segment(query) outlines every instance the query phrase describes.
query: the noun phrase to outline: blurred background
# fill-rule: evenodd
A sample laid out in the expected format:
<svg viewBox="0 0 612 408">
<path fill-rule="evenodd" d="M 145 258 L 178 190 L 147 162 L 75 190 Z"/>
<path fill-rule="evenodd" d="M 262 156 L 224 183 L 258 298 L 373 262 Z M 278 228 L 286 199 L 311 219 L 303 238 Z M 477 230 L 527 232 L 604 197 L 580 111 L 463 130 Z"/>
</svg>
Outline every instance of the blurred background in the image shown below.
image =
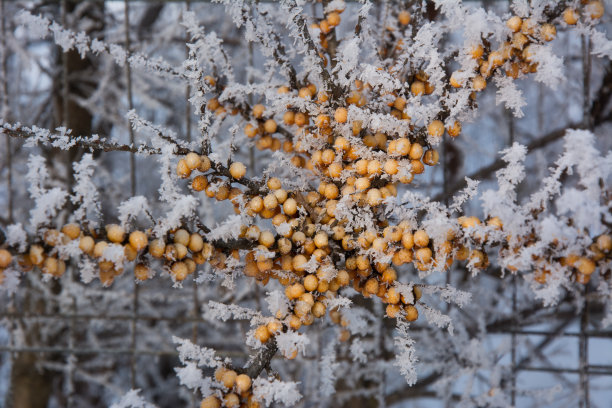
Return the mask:
<svg viewBox="0 0 612 408">
<path fill-rule="evenodd" d="M 580 293 L 567 293 L 556 307 L 543 307 L 520 276 L 501 279 L 502 271 L 493 266 L 474 278 L 461 264 L 446 274 L 427 277 L 429 284 L 449 284 L 472 293 L 472 302 L 462 309 L 448 306 L 433 297 L 425 300 L 453 318 L 455 335 L 420 321 L 411 327 L 420 363 L 418 384 L 409 388 L 393 364 L 393 320 L 383 319 L 384 307 L 375 299 L 356 301 L 355 318 L 362 317 L 369 329 L 344 342 L 337 341 L 339 329 L 326 318 L 307 329 L 311 342 L 305 356 L 272 363 L 283 379 L 299 380 L 303 407 L 445 407 L 466 406 L 609 407 L 612 400 L 612 329 L 601 327 L 605 304 L 594 281 Z M 267 312 L 264 296 L 276 282 L 264 287 L 241 276 L 230 291 L 206 267 L 175 288 L 167 275 L 137 285 L 128 269 L 107 289 L 97 280 L 84 285 L 74 264 L 63 278 L 46 282 L 38 271 L 24 275 L 17 293 L 0 292 L 0 407 L 102 407 L 111 405 L 130 389 L 141 389 L 141 396 L 160 407 L 199 406 L 199 397 L 180 385 L 174 369 L 179 365 L 172 336 L 187 338 L 243 365 L 250 354 L 244 343 L 248 322 L 218 322 L 207 313 L 208 300 L 238 304 Z M 187 57 L 188 34 L 180 22 L 185 11 L 193 11 L 205 33 L 217 32 L 239 83 L 260 83 L 270 78 L 260 46 L 245 41 L 244 27 L 238 29 L 223 6 L 205 1 L 16 1 L 0 0 L 1 20 L 0 118 L 5 122 L 52 129 L 65 125 L 75 135 L 99 134 L 130 144 L 148 137 L 130 128 L 126 113 L 133 108 L 142 117 L 175 132 L 178 138 L 193 140 L 198 132 L 198 118 L 188 100 L 192 92 L 188 85 L 151 72 L 118 64 L 107 54 L 81 56 L 75 49 L 66 53 L 49 38 L 34 40 L 15 19 L 21 10 L 46 17 L 70 29 L 141 54 L 180 66 Z M 550 166 L 562 149 L 561 138 L 567 128 L 586 125 L 596 133 L 598 148 L 607 153 L 612 145 L 611 130 L 612 62 L 590 56 L 590 40 L 560 27 L 553 47 L 564 60 L 567 80 L 555 90 L 527 78 L 517 81 L 528 103 L 520 119 L 495 103 L 495 87 L 490 85 L 478 100 L 479 114 L 455 140 L 446 139 L 441 149 L 441 164 L 415 180 L 409 187 L 444 202 L 463 187 L 464 176 L 483 180 L 479 191 L 495 186 L 495 172 L 502 164 L 497 153 L 515 141 L 528 146 L 528 176 L 520 188 L 521 199 L 538 189 Z M 45 158 L 53 184 L 68 189 L 74 184 L 72 169 L 86 151 L 78 147 L 63 152 L 53 148 L 23 146 L 25 141 L 2 135 L 0 151 L 0 227 L 27 221 L 32 204 L 28 195 L 27 160 L 32 152 Z M 102 197 L 103 223 L 116 221 L 118 204 L 135 195 L 145 195 L 155 211 L 160 165 L 154 158 L 134 156 L 126 152 L 94 152 L 97 165 L 93 179 Z M 246 165 L 251 176 L 261 175 L 272 156 L 269 151 L 259 151 L 240 129 L 236 137 L 241 149 L 235 153 Z M 318 395 L 322 353 L 331 344 L 337 352 L 337 392 L 327 399 Z M 386 26 L 386 20 L 413 1 L 374 1 L 369 22 L 375 31 Z M 211 226 L 233 213 L 232 205 L 203 197 L 199 215 Z M 214 151 L 227 158 L 234 123 L 244 127 L 240 118 L 228 118 L 213 136 Z M 259 6 L 284 41 L 290 43 L 285 17 L 275 2 L 264 2 Z M 338 33 L 340 38 L 353 32 L 360 4 L 348 1 Z M 471 7 L 483 7 L 502 16 L 509 13 L 510 1 L 465 1 Z M 368 352 L 368 362 L 354 362 L 351 350 L 361 346 Z M 482 216 L 478 199 L 467 204 L 466 214 Z M 461 32 L 444 39 L 450 50 L 462 43 Z M 609 6 L 599 28 L 609 34 L 612 21 Z M 322 6 L 316 3 L 304 7 L 311 16 L 322 16 Z M 482 397 L 498 395 L 498 404 L 482 403 Z M 69 220 L 70 211 L 63 212 L 58 226 Z M 264 101 L 250 94 L 251 103 Z"/>
</svg>

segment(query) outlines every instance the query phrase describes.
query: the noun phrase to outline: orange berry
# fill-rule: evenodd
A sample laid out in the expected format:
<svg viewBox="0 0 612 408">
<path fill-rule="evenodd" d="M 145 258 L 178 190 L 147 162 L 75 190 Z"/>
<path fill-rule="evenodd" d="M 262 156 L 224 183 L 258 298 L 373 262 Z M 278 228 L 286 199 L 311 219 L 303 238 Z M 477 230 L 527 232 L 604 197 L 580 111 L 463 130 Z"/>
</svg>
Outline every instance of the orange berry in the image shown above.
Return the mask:
<svg viewBox="0 0 612 408">
<path fill-rule="evenodd" d="M 334 114 L 334 118 L 336 122 L 341 123 L 346 123 L 348 115 L 348 113 L 347 109 L 343 107 L 338 107 L 340 108 L 337 108 Z"/>
</svg>

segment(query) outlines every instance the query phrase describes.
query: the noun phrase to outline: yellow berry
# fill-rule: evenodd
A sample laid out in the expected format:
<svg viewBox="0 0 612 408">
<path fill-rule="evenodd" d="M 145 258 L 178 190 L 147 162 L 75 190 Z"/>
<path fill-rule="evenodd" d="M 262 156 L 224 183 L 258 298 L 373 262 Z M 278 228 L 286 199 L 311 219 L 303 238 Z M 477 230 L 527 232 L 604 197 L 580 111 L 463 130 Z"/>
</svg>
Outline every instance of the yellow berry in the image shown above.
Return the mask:
<svg viewBox="0 0 612 408">
<path fill-rule="evenodd" d="M 243 393 L 249 390 L 251 386 L 251 379 L 248 375 L 244 374 L 241 374 L 236 377 L 235 383 L 236 383 L 237 390 L 239 393 Z"/>
<path fill-rule="evenodd" d="M 230 174 L 233 178 L 237 179 L 241 179 L 246 173 L 246 168 L 244 164 L 240 162 L 235 162 L 233 163 L 232 163 L 229 169 Z"/>
<path fill-rule="evenodd" d="M 398 20 L 401 25 L 406 25 L 410 23 L 411 19 L 411 15 L 408 11 L 404 10 L 403 10 L 399 13 L 398 18 Z"/>
<path fill-rule="evenodd" d="M 201 160 L 199 155 L 193 152 L 189 152 L 185 157 L 185 163 L 190 170 L 193 170 L 199 167 Z"/>
<path fill-rule="evenodd" d="M 210 395 L 202 400 L 200 406 L 200 408 L 221 408 L 221 403 L 219 399 L 215 396 L 214 395 Z"/>
<path fill-rule="evenodd" d="M 7 268 L 10 264 L 12 260 L 12 256 L 10 252 L 8 250 L 4 249 L 0 249 L 0 268 Z"/>
<path fill-rule="evenodd" d="M 434 120 L 429 124 L 427 128 L 428 134 L 432 137 L 439 138 L 443 136 L 445 130 L 443 122 L 439 120 Z"/>
<path fill-rule="evenodd" d="M 265 110 L 265 109 L 264 105 L 260 104 L 257 104 L 253 106 L 252 111 L 253 117 L 257 118 L 258 119 L 262 117 Z"/>
<path fill-rule="evenodd" d="M 565 23 L 569 25 L 574 25 L 578 22 L 579 17 L 578 13 L 572 8 L 566 8 L 563 13 L 563 18 Z"/>
<path fill-rule="evenodd" d="M 519 31 L 521 28 L 522 23 L 522 19 L 518 16 L 512 16 L 506 23 L 507 27 L 514 33 Z"/>
<path fill-rule="evenodd" d="M 72 240 L 78 238 L 81 232 L 80 226 L 78 224 L 72 223 L 71 224 L 67 224 L 62 227 L 61 232 L 66 235 L 66 236 Z"/>
<path fill-rule="evenodd" d="M 132 247 L 137 251 L 140 251 L 146 247 L 148 243 L 148 239 L 145 233 L 141 231 L 133 231 L 129 236 L 129 242 Z"/>
<path fill-rule="evenodd" d="M 125 232 L 124 228 L 119 225 L 115 224 L 110 224 L 106 226 L 107 236 L 110 241 L 114 243 L 122 243 L 125 238 Z"/>
<path fill-rule="evenodd" d="M 341 123 L 346 123 L 348 115 L 348 113 L 347 109 L 343 107 L 338 107 L 340 108 L 337 108 L 334 114 L 334 118 L 336 122 Z"/>
</svg>

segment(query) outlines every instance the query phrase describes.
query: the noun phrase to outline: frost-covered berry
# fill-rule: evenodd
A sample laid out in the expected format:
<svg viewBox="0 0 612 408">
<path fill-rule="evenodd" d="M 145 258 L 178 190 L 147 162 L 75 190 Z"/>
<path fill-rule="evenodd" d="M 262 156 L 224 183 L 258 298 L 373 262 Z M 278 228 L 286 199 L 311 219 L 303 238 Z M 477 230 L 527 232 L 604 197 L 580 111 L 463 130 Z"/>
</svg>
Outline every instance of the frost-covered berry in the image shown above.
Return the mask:
<svg viewBox="0 0 612 408">
<path fill-rule="evenodd" d="M 275 120 L 273 119 L 269 119 L 264 122 L 264 129 L 266 133 L 275 133 L 277 129 L 277 124 Z"/>
<path fill-rule="evenodd" d="M 252 382 L 250 377 L 245 374 L 241 374 L 237 376 L 235 381 L 237 390 L 239 393 L 243 393 L 249 390 Z"/>
<path fill-rule="evenodd" d="M 197 153 L 191 152 L 185 156 L 185 163 L 190 170 L 194 170 L 200 166 L 201 160 L 200 156 Z"/>
<path fill-rule="evenodd" d="M 563 19 L 566 24 L 570 25 L 574 25 L 578 22 L 579 16 L 575 9 L 571 8 L 566 8 L 563 13 Z"/>
<path fill-rule="evenodd" d="M 116 243 L 122 243 L 125 238 L 125 232 L 124 228 L 117 224 L 110 224 L 106 226 L 107 237 L 111 242 Z"/>
<path fill-rule="evenodd" d="M 521 30 L 522 23 L 523 23 L 522 19 L 518 16 L 512 16 L 506 23 L 507 27 L 514 33 L 515 33 Z"/>
<path fill-rule="evenodd" d="M 140 281 L 144 281 L 148 279 L 149 277 L 150 270 L 149 269 L 145 264 L 140 263 L 135 265 L 134 270 L 134 274 L 136 279 Z"/>
<path fill-rule="evenodd" d="M 10 264 L 12 260 L 12 256 L 10 252 L 8 250 L 4 249 L 0 249 L 0 268 L 7 268 Z"/>
<path fill-rule="evenodd" d="M 406 25 L 410 23 L 411 19 L 411 15 L 408 11 L 404 10 L 402 10 L 398 15 L 398 22 L 402 25 Z"/>
<path fill-rule="evenodd" d="M 334 114 L 334 120 L 339 123 L 346 123 L 348 115 L 348 113 L 347 109 L 343 107 L 338 107 L 340 108 L 337 108 Z"/>
<path fill-rule="evenodd" d="M 137 251 L 140 251 L 146 247 L 148 243 L 148 239 L 146 234 L 144 232 L 140 231 L 133 231 L 129 236 L 129 242 L 132 247 Z"/>
<path fill-rule="evenodd" d="M 265 110 L 265 106 L 261 104 L 255 104 L 252 109 L 252 116 L 258 119 L 262 117 Z"/>
<path fill-rule="evenodd" d="M 61 230 L 62 233 L 72 240 L 76 239 L 80 236 L 81 230 L 79 225 L 75 223 L 71 223 L 63 226 Z"/>
<path fill-rule="evenodd" d="M 590 1 L 584 8 L 585 13 L 592 19 L 598 19 L 602 17 L 604 13 L 605 9 L 603 3 L 599 0 L 593 0 L 595 1 Z"/>
<path fill-rule="evenodd" d="M 202 400 L 200 406 L 200 408 L 221 408 L 221 402 L 216 396 L 212 395 L 210 395 Z"/>
<path fill-rule="evenodd" d="M 240 162 L 236 162 L 232 163 L 229 169 L 229 171 L 232 177 L 236 179 L 240 179 L 245 176 L 246 172 L 246 168 L 244 164 Z"/>
<path fill-rule="evenodd" d="M 266 343 L 270 338 L 270 332 L 269 334 L 267 327 L 264 325 L 257 327 L 254 334 L 255 338 L 262 343 Z"/>
<path fill-rule="evenodd" d="M 417 308 L 413 305 L 405 305 L 404 309 L 406 316 L 406 320 L 411 321 L 409 322 L 416 321 L 418 318 L 418 312 Z"/>
</svg>

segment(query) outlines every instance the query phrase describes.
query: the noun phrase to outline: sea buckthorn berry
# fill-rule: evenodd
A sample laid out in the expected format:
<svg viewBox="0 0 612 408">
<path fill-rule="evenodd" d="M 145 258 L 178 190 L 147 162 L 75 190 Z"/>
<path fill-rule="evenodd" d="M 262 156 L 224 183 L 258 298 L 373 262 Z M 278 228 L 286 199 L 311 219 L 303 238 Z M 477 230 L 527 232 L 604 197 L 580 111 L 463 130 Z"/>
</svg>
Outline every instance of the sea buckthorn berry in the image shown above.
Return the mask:
<svg viewBox="0 0 612 408">
<path fill-rule="evenodd" d="M 410 305 L 405 305 L 404 309 L 406 316 L 406 320 L 410 321 L 411 322 L 416 321 L 418 318 L 418 312 L 417 308 L 413 305 L 408 304 Z"/>
<path fill-rule="evenodd" d="M 432 166 L 436 165 L 439 161 L 439 155 L 438 151 L 434 149 L 429 149 L 431 150 L 426 151 L 423 158 L 423 162 L 428 165 Z"/>
<path fill-rule="evenodd" d="M 106 226 L 106 228 L 107 236 L 110 241 L 114 243 L 122 243 L 125 238 L 125 232 L 124 228 L 117 224 L 110 224 Z"/>
<path fill-rule="evenodd" d="M 172 265 L 171 269 L 171 273 L 173 277 L 176 281 L 182 281 L 188 276 L 189 272 L 187 266 L 184 262 L 177 262 Z"/>
<path fill-rule="evenodd" d="M 148 243 L 148 239 L 145 233 L 141 231 L 133 231 L 129 236 L 129 242 L 132 247 L 137 251 L 140 251 L 146 247 Z"/>
<path fill-rule="evenodd" d="M 484 47 L 480 44 L 475 44 L 470 47 L 469 52 L 472 58 L 477 60 L 481 58 L 483 56 L 484 52 Z"/>
<path fill-rule="evenodd" d="M 216 396 L 212 395 L 210 395 L 202 400 L 200 406 L 200 408 L 221 408 L 221 402 Z"/>
<path fill-rule="evenodd" d="M 294 124 L 295 122 L 295 113 L 292 111 L 288 111 L 283 114 L 283 123 L 288 126 L 290 126 Z"/>
<path fill-rule="evenodd" d="M 4 249 L 0 249 L 0 268 L 7 268 L 10 264 L 12 260 L 12 256 L 10 252 L 8 250 Z"/>
<path fill-rule="evenodd" d="M 330 26 L 335 26 L 339 25 L 341 19 L 339 13 L 335 11 L 333 11 L 327 15 L 327 20 Z"/>
<path fill-rule="evenodd" d="M 264 113 L 265 109 L 265 106 L 261 104 L 255 104 L 252 109 L 252 116 L 258 119 L 262 117 Z"/>
<path fill-rule="evenodd" d="M 369 161 L 365 159 L 359 159 L 355 164 L 355 171 L 360 175 L 366 175 Z"/>
<path fill-rule="evenodd" d="M 245 374 L 241 374 L 236 377 L 235 381 L 237 390 L 239 393 L 243 393 L 249 390 L 251 386 L 252 382 L 250 377 Z"/>
<path fill-rule="evenodd" d="M 422 290 L 420 286 L 413 286 L 413 290 L 414 300 L 415 302 L 420 300 L 422 296 Z"/>
<path fill-rule="evenodd" d="M 259 128 L 256 126 L 250 123 L 247 123 L 245 126 L 244 131 L 245 135 L 250 138 L 254 138 L 259 132 Z"/>
<path fill-rule="evenodd" d="M 373 188 L 369 190 L 368 191 L 366 197 L 367 201 L 370 206 L 376 206 L 380 205 L 383 199 L 382 195 L 379 189 Z"/>
<path fill-rule="evenodd" d="M 154 239 L 149 245 L 149 254 L 155 258 L 159 258 L 163 256 L 165 252 L 165 248 L 166 246 L 165 242 L 161 239 Z"/>
<path fill-rule="evenodd" d="M 100 241 L 95 244 L 93 251 L 93 256 L 97 258 L 98 258 L 102 257 L 105 250 L 108 246 L 108 242 L 104 241 Z"/>
<path fill-rule="evenodd" d="M 584 9 L 587 15 L 589 15 L 591 19 L 598 19 L 602 17 L 604 13 L 605 9 L 603 3 L 599 0 L 593 0 L 595 1 L 590 1 L 585 7 Z"/>
<path fill-rule="evenodd" d="M 606 252 L 610 252 L 612 249 L 612 238 L 611 236 L 607 234 L 603 234 L 598 237 L 596 241 L 597 246 L 601 251 Z"/>
<path fill-rule="evenodd" d="M 337 198 L 339 194 L 339 190 L 337 186 L 333 183 L 329 183 L 325 185 L 325 189 L 323 193 L 323 194 L 327 199 L 332 200 Z"/>
<path fill-rule="evenodd" d="M 376 137 L 375 139 L 374 135 L 365 135 L 365 136 L 363 139 L 363 144 L 373 149 L 377 147 L 378 145 L 378 143 L 376 143 Z"/>
<path fill-rule="evenodd" d="M 411 85 L 411 91 L 414 95 L 418 96 L 419 95 L 423 95 L 425 92 L 425 84 L 421 81 L 414 81 Z"/>
<path fill-rule="evenodd" d="M 262 343 L 266 343 L 270 338 L 270 334 L 267 329 L 266 325 L 262 325 L 256 328 L 254 335 L 254 337 Z"/>
<path fill-rule="evenodd" d="M 231 389 L 234 385 L 237 377 L 237 373 L 233 370 L 228 370 L 223 373 L 223 374 L 221 378 L 221 381 L 225 387 Z"/>
<path fill-rule="evenodd" d="M 422 174 L 424 171 L 424 166 L 422 162 L 418 160 L 412 160 L 411 163 L 411 169 L 412 173 L 417 174 Z"/>
<path fill-rule="evenodd" d="M 299 283 L 296 283 L 290 286 L 289 286 L 285 289 L 285 293 L 287 297 L 291 300 L 297 299 L 298 298 L 305 293 L 305 290 L 303 285 Z"/>
<path fill-rule="evenodd" d="M 211 167 L 211 162 L 207 155 L 203 155 L 201 156 L 200 157 L 200 165 L 198 166 L 198 170 L 201 172 L 205 172 L 209 170 Z"/>
<path fill-rule="evenodd" d="M 385 172 L 386 173 L 390 175 L 394 175 L 398 173 L 399 168 L 399 164 L 397 160 L 393 159 L 390 159 L 385 162 L 383 168 Z"/>
<path fill-rule="evenodd" d="M 423 230 L 418 230 L 413 234 L 414 244 L 418 247 L 424 247 L 428 245 L 429 241 L 429 237 L 427 233 Z"/>
<path fill-rule="evenodd" d="M 235 162 L 233 163 L 232 163 L 229 169 L 229 171 L 232 177 L 236 179 L 241 179 L 246 173 L 246 168 L 244 164 L 240 162 Z"/>
<path fill-rule="evenodd" d="M 178 229 L 174 234 L 174 242 L 177 243 L 187 246 L 189 242 L 190 238 L 190 235 L 188 231 L 184 229 Z"/>
<path fill-rule="evenodd" d="M 401 309 L 400 305 L 394 304 L 388 304 L 386 307 L 385 312 L 386 310 L 386 315 L 390 318 L 397 318 L 399 315 Z"/>
<path fill-rule="evenodd" d="M 144 264 L 140 263 L 135 265 L 134 270 L 134 274 L 136 279 L 140 281 L 145 281 L 145 280 L 149 279 L 150 273 L 150 269 Z"/>
<path fill-rule="evenodd" d="M 203 239 L 201 235 L 197 233 L 192 233 L 190 236 L 189 241 L 187 246 L 191 252 L 200 252 L 204 247 L 204 243 Z"/>
<path fill-rule="evenodd" d="M 199 191 L 197 192 L 204 191 L 208 186 L 208 180 L 206 176 L 202 175 L 195 176 L 192 182 L 192 189 L 195 191 Z"/>
<path fill-rule="evenodd" d="M 514 33 L 519 31 L 521 28 L 523 20 L 518 16 L 512 16 L 506 23 L 507 27 Z"/>
<path fill-rule="evenodd" d="M 265 132 L 270 133 L 275 133 L 277 129 L 277 124 L 275 120 L 273 119 L 269 119 L 264 122 L 264 128 Z"/>
<path fill-rule="evenodd" d="M 230 393 L 225 396 L 224 401 L 224 406 L 227 408 L 238 408 L 240 404 L 240 398 L 234 393 Z"/>
<path fill-rule="evenodd" d="M 557 31 L 556 33 L 556 28 L 554 25 L 546 23 L 542 25 L 540 31 L 542 38 L 546 41 L 552 41 L 556 37 Z"/>
<path fill-rule="evenodd" d="M 423 150 L 422 146 L 418 143 L 413 143 L 410 148 L 409 154 L 408 155 L 410 159 L 417 160 L 421 159 L 421 158 L 423 154 Z"/>
<path fill-rule="evenodd" d="M 364 286 L 365 291 L 370 294 L 375 294 L 378 292 L 379 288 L 379 284 L 377 279 L 375 278 L 371 278 L 366 281 L 366 282 Z"/>
<path fill-rule="evenodd" d="M 334 160 L 336 155 L 335 154 L 334 150 L 330 149 L 325 149 L 321 154 L 321 162 L 327 165 L 331 164 Z"/>
<path fill-rule="evenodd" d="M 410 141 L 406 138 L 400 138 L 395 141 L 394 149 L 395 153 L 403 156 L 409 154 L 411 147 Z"/>
<path fill-rule="evenodd" d="M 326 232 L 320 231 L 315 235 L 314 240 L 315 246 L 318 248 L 322 248 L 327 246 L 328 244 L 328 236 Z"/>
<path fill-rule="evenodd" d="M 359 177 L 355 182 L 355 187 L 357 191 L 362 191 L 368 189 L 370 186 L 370 180 L 366 177 Z"/>
<path fill-rule="evenodd" d="M 566 24 L 570 25 L 574 25 L 578 22 L 579 17 L 578 13 L 572 8 L 566 8 L 563 13 L 563 19 Z"/>
<path fill-rule="evenodd" d="M 185 162 L 187 166 L 190 170 L 193 170 L 199 167 L 201 161 L 200 157 L 197 153 L 191 152 L 185 156 Z"/>
<path fill-rule="evenodd" d="M 91 254 L 94 248 L 95 244 L 95 243 L 94 239 L 90 236 L 84 236 L 80 238 L 79 243 L 79 249 L 85 253 L 87 254 Z"/>
<path fill-rule="evenodd" d="M 455 88 L 459 88 L 462 87 L 462 83 L 461 82 L 458 78 L 458 74 L 457 72 L 453 72 L 451 75 L 450 79 L 449 81 L 451 86 Z"/>
<path fill-rule="evenodd" d="M 594 272 L 596 268 L 596 264 L 590 259 L 585 257 L 581 257 L 576 263 L 576 266 L 579 272 L 585 275 L 590 275 Z"/>
<path fill-rule="evenodd" d="M 480 75 L 477 75 L 477 76 L 473 78 L 472 85 L 473 89 L 476 91 L 481 91 L 485 89 L 487 84 L 485 78 Z"/>
<path fill-rule="evenodd" d="M 369 161 L 367 167 L 367 173 L 370 175 L 376 175 L 381 173 L 382 171 L 382 167 L 381 162 L 375 159 Z"/>
<path fill-rule="evenodd" d="M 278 205 L 278 200 L 274 194 L 275 193 L 271 193 L 267 195 L 266 195 L 263 200 L 263 205 L 265 209 L 271 210 L 275 209 Z"/>
<path fill-rule="evenodd" d="M 411 19 L 411 14 L 406 10 L 402 10 L 398 15 L 398 20 L 401 25 L 406 25 L 410 23 Z"/>
<path fill-rule="evenodd" d="M 302 127 L 309 124 L 309 118 L 307 114 L 301 112 L 297 112 L 294 116 L 294 122 L 297 126 Z"/>
<path fill-rule="evenodd" d="M 309 275 L 304 278 L 304 287 L 306 291 L 311 292 L 316 290 L 318 286 L 319 281 L 315 275 Z"/>
<path fill-rule="evenodd" d="M 265 246 L 265 247 L 269 248 L 275 243 L 275 239 L 274 236 L 271 231 L 266 230 L 261 233 L 259 237 L 259 242 L 260 244 Z"/>
<path fill-rule="evenodd" d="M 65 235 L 70 239 L 73 240 L 79 237 L 81 232 L 80 226 L 79 225 L 75 223 L 70 223 L 72 224 L 67 224 L 62 227 L 61 232 Z"/>
<path fill-rule="evenodd" d="M 264 207 L 263 199 L 259 196 L 254 196 L 249 203 L 249 207 L 253 212 L 258 213 L 262 211 Z"/>
<path fill-rule="evenodd" d="M 447 133 L 448 131 L 449 136 L 454 137 L 452 138 L 459 136 L 459 135 L 461 132 L 461 123 L 458 121 L 454 121 L 452 125 L 447 128 Z"/>
<path fill-rule="evenodd" d="M 187 165 L 185 159 L 180 159 L 177 164 L 176 171 L 177 175 L 182 178 L 187 178 L 191 175 L 191 171 Z"/>
<path fill-rule="evenodd" d="M 267 185 L 270 190 L 277 190 L 281 188 L 281 183 L 279 179 L 275 177 L 271 177 L 267 182 Z"/>
<path fill-rule="evenodd" d="M 337 108 L 334 114 L 334 120 L 339 123 L 347 123 L 348 113 L 347 109 L 343 107 L 338 107 L 340 108 Z"/>
</svg>

